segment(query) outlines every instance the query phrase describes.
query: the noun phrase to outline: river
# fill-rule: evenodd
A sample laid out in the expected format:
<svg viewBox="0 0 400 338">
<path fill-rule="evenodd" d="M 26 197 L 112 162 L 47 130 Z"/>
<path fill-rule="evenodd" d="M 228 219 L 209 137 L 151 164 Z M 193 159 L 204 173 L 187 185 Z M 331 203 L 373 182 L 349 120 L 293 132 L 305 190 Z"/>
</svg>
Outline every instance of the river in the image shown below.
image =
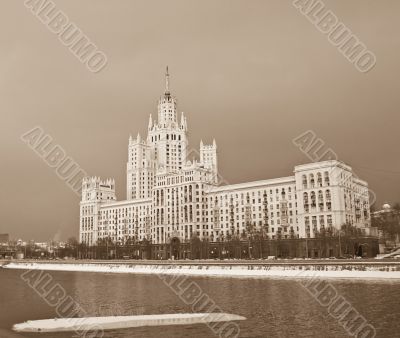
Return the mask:
<svg viewBox="0 0 400 338">
<path fill-rule="evenodd" d="M 327 309 L 319 304 L 302 285 L 299 281 L 284 279 L 252 279 L 200 277 L 190 277 L 190 281 L 195 281 L 201 289 L 206 294 L 225 312 L 245 316 L 247 320 L 238 322 L 241 337 L 350 337 L 341 325 L 329 315 Z M 112 274 L 83 272 L 64 272 L 50 271 L 54 283 L 59 283 L 89 316 L 130 315 L 175 313 L 191 312 L 190 306 L 185 304 L 161 279 L 154 275 Z M 376 329 L 377 337 L 400 337 L 398 326 L 400 319 L 400 282 L 395 282 L 333 280 L 329 282 L 339 294 L 345 298 Z M 11 329 L 12 325 L 29 320 L 53 318 L 57 316 L 54 308 L 49 305 L 20 277 L 24 270 L 12 270 L 0 269 L 0 337 L 80 337 L 74 332 L 51 333 L 14 333 Z M 177 326 L 147 327 L 105 331 L 103 337 L 215 337 L 210 328 L 203 324 Z"/>
</svg>

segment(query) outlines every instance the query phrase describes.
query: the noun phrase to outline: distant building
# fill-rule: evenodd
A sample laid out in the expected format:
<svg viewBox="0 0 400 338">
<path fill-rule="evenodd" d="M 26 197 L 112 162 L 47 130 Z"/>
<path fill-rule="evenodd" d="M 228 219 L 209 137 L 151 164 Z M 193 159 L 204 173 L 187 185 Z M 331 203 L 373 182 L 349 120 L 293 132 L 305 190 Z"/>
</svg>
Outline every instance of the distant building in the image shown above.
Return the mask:
<svg viewBox="0 0 400 338">
<path fill-rule="evenodd" d="M 42 249 L 47 250 L 49 249 L 49 243 L 45 242 L 35 242 L 35 246 Z"/>
<path fill-rule="evenodd" d="M 371 216 L 372 218 L 372 224 L 379 229 L 380 243 L 387 247 L 395 247 L 399 246 L 400 242 L 400 238 L 399 234 L 400 230 L 400 210 L 396 208 L 392 208 L 391 204 L 385 203 L 380 210 L 373 212 Z"/>
<path fill-rule="evenodd" d="M 9 234 L 0 234 L 0 244 L 7 244 L 9 241 Z"/>
<path fill-rule="evenodd" d="M 392 208 L 390 204 L 386 203 L 384 204 L 383 204 L 381 209 L 374 212 L 373 212 L 371 216 L 374 218 L 385 217 L 392 215 L 393 213 L 398 214 L 399 214 L 399 211 L 395 209 Z"/>
<path fill-rule="evenodd" d="M 146 137 L 129 138 L 127 171 L 127 200 L 117 201 L 115 193 L 115 183 L 113 179 L 102 180 L 98 177 L 84 178 L 80 208 L 79 242 L 93 245 L 100 239 L 108 238 L 124 244 L 128 239 L 147 240 L 155 244 L 188 241 L 194 235 L 201 239 L 222 240 L 230 236 L 240 236 L 251 228 L 263 232 L 270 238 L 313 238 L 322 230 L 339 230 L 345 222 L 363 229 L 367 235 L 370 228 L 369 193 L 367 182 L 357 178 L 351 167 L 341 162 L 333 160 L 294 166 L 294 176 L 228 185 L 220 185 L 217 156 L 217 145 L 215 140 L 209 145 L 200 142 L 199 150 L 188 151 L 188 131 L 187 120 L 183 113 L 178 121 L 177 101 L 169 90 L 169 75 L 167 69 L 165 90 L 158 103 L 158 117 L 154 122 L 151 114 L 148 123 L 148 133 Z"/>
</svg>

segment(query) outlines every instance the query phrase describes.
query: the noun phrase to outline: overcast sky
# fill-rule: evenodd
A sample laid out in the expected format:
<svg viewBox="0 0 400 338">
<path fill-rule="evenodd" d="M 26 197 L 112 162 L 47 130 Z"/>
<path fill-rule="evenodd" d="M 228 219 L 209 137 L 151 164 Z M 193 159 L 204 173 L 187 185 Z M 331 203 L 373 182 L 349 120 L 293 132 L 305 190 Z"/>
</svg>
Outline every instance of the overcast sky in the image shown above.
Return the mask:
<svg viewBox="0 0 400 338">
<path fill-rule="evenodd" d="M 108 57 L 108 65 L 99 73 L 92 73 L 24 6 L 23 1 L 3 0 L 0 14 L 0 152 L 1 158 L 0 233 L 9 233 L 12 238 L 34 239 L 40 241 L 77 236 L 79 224 L 79 199 L 45 162 L 20 139 L 21 134 L 36 126 L 41 126 L 88 174 L 116 178 L 118 200 L 126 199 L 126 167 L 128 138 L 139 131 L 145 136 L 149 113 L 155 117 L 158 97 L 163 92 L 165 66 L 169 64 L 172 92 L 178 99 L 178 109 L 187 114 L 190 145 L 197 148 L 201 138 L 209 144 L 215 136 L 218 147 L 220 172 L 227 182 L 236 183 L 291 175 L 296 164 L 310 162 L 293 144 L 292 139 L 310 129 L 338 154 L 339 159 L 351 165 L 359 177 L 368 181 L 378 198 L 378 203 L 400 201 L 399 115 L 400 1 L 381 0 L 325 1 L 326 6 L 338 16 L 377 57 L 376 67 L 367 73 L 359 73 L 293 5 L 292 1 L 270 0 L 135 1 L 131 0 L 53 1 Z"/>
</svg>

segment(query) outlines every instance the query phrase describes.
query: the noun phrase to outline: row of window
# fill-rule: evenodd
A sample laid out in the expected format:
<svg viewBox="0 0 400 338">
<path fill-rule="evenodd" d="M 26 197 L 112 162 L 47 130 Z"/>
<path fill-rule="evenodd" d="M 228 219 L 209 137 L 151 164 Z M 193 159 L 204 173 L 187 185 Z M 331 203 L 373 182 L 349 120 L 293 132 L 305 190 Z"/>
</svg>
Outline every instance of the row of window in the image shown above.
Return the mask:
<svg viewBox="0 0 400 338">
<path fill-rule="evenodd" d="M 330 186 L 330 181 L 329 174 L 328 170 L 323 173 L 319 172 L 315 175 L 311 173 L 307 175 L 302 175 L 302 184 L 304 189 L 311 188 L 326 186 Z"/>
</svg>

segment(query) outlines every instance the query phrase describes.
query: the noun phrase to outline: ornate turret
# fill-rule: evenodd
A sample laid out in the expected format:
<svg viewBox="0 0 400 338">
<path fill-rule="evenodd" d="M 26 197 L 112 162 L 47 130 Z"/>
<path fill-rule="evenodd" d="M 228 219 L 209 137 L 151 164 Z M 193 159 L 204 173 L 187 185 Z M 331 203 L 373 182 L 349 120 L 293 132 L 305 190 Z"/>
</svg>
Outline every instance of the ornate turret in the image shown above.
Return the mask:
<svg viewBox="0 0 400 338">
<path fill-rule="evenodd" d="M 95 176 L 93 177 L 87 177 L 83 178 L 82 183 L 82 201 L 90 201 L 88 200 L 99 202 L 111 202 L 116 200 L 115 191 L 115 180 L 111 178 L 106 178 L 108 179 L 102 181 L 100 177 Z"/>
<path fill-rule="evenodd" d="M 215 139 L 213 139 L 213 141 L 212 145 L 205 145 L 201 139 L 200 146 L 200 163 L 206 168 L 212 171 L 214 178 L 214 182 L 217 183 L 218 181 L 218 172 L 217 151 L 217 145 Z"/>
<path fill-rule="evenodd" d="M 185 126 L 186 120 L 184 114 L 184 112 L 181 112 L 180 127 L 181 129 L 185 130 Z"/>
</svg>

